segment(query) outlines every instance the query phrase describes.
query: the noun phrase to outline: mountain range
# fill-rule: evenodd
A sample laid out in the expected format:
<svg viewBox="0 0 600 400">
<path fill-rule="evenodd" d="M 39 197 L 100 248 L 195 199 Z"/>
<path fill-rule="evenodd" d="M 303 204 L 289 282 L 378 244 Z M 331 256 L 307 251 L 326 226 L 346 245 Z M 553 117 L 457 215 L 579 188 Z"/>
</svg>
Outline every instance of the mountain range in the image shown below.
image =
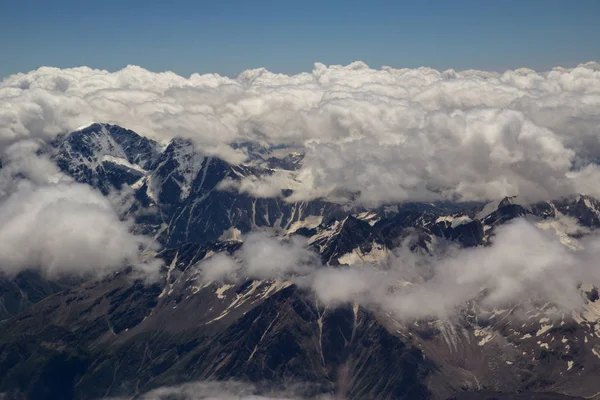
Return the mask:
<svg viewBox="0 0 600 400">
<path fill-rule="evenodd" d="M 400 247 L 422 257 L 435 257 L 447 248 L 476 249 L 494 246 L 495 231 L 520 219 L 556 232 L 565 247 L 575 249 L 600 226 L 600 201 L 585 194 L 527 205 L 516 196 L 487 203 L 442 202 L 387 204 L 371 208 L 356 204 L 341 204 L 322 199 L 305 202 L 290 202 L 287 190 L 277 197 L 261 198 L 223 188 L 223 182 L 267 176 L 282 170 L 294 172 L 302 163 L 303 154 L 296 149 L 282 149 L 259 143 L 237 143 L 233 146 L 246 152 L 248 161 L 237 165 L 203 154 L 191 140 L 175 139 L 164 145 L 116 125 L 98 123 L 58 137 L 40 150 L 65 174 L 113 199 L 122 218 L 133 221 L 133 230 L 160 243 L 160 249 L 148 255 L 164 261 L 158 281 L 148 282 L 136 276 L 130 266 L 100 279 L 67 278 L 51 279 L 32 268 L 13 277 L 0 277 L 0 391 L 8 398 L 82 399 L 140 397 L 153 389 L 198 381 L 246 381 L 271 392 L 302 383 L 298 396 L 311 397 L 325 395 L 346 399 L 597 398 L 600 392 L 600 303 L 597 287 L 583 281 L 579 287 L 584 306 L 575 312 L 558 316 L 552 302 L 540 302 L 531 307 L 492 308 L 476 297 L 462 304 L 457 314 L 447 318 L 425 316 L 408 321 L 358 300 L 326 306 L 298 279 L 244 277 L 231 281 L 202 281 L 203 263 L 219 254 L 238 258 L 251 232 L 261 232 L 285 242 L 300 236 L 304 247 L 316 256 L 319 269 L 341 270 L 348 265 L 385 265 Z M 577 223 L 579 230 L 566 230 L 560 221 L 565 218 Z"/>
</svg>

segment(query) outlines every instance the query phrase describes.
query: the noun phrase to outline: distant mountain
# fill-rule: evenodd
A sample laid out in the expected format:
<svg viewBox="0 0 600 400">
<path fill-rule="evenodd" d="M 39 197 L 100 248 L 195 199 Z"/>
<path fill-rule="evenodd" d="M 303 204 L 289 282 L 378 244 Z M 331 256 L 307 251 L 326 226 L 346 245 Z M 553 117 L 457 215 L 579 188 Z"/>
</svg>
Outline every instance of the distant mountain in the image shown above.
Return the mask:
<svg viewBox="0 0 600 400">
<path fill-rule="evenodd" d="M 515 197 L 488 204 L 415 203 L 387 205 L 372 209 L 353 208 L 324 201 L 289 203 L 282 198 L 265 199 L 216 189 L 223 180 L 271 173 L 277 169 L 294 169 L 301 165 L 303 154 L 250 143 L 236 145 L 250 153 L 248 163 L 237 165 L 202 155 L 191 141 L 176 138 L 164 146 L 116 125 L 96 124 L 57 138 L 46 150 L 62 171 L 108 195 L 129 185 L 133 202 L 124 213 L 135 218 L 137 230 L 154 236 L 165 248 L 157 255 L 165 261 L 161 282 L 148 285 L 131 277 L 128 269 L 99 281 L 59 283 L 45 281 L 34 274 L 0 282 L 4 295 L 0 336 L 0 390 L 10 398 L 92 399 L 113 396 L 134 396 L 160 386 L 199 380 L 242 380 L 281 387 L 290 382 L 309 382 L 317 393 L 336 393 L 350 399 L 513 398 L 557 398 L 598 395 L 600 384 L 595 377 L 600 370 L 600 304 L 597 288 L 581 285 L 586 307 L 578 314 L 550 318 L 550 304 L 541 304 L 517 326 L 509 316 L 519 310 L 488 310 L 474 298 L 455 320 L 423 320 L 404 325 L 382 312 L 374 312 L 359 304 L 324 309 L 310 292 L 288 281 L 248 279 L 236 284 L 198 283 L 198 262 L 220 252 L 232 255 L 244 245 L 239 234 L 264 229 L 282 236 L 301 235 L 328 269 L 345 264 L 382 262 L 392 250 L 409 240 L 411 251 L 431 255 L 441 243 L 453 243 L 463 247 L 489 246 L 497 227 L 521 216 L 540 224 L 550 224 L 567 215 L 592 230 L 600 228 L 600 200 L 584 196 L 524 206 Z M 567 232 L 560 237 L 567 246 L 576 244 L 578 238 Z"/>
</svg>

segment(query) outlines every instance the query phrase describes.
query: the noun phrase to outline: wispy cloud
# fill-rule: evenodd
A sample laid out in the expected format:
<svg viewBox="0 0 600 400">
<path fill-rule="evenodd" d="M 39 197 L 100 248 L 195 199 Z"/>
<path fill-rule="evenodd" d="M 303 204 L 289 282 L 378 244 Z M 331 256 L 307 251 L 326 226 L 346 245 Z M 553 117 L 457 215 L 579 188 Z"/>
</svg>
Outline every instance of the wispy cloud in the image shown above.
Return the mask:
<svg viewBox="0 0 600 400">
<path fill-rule="evenodd" d="M 316 385 L 305 383 L 290 384 L 283 388 L 277 389 L 273 389 L 274 384 L 269 384 L 267 388 L 257 384 L 235 381 L 197 381 L 180 385 L 168 386 L 158 388 L 141 395 L 139 399 L 148 400 L 164 400 L 168 399 L 177 400 L 304 400 L 332 400 L 333 397 L 326 395 L 311 396 L 307 394 L 316 391 Z M 112 398 L 104 400 L 126 400 L 123 398 Z"/>
</svg>

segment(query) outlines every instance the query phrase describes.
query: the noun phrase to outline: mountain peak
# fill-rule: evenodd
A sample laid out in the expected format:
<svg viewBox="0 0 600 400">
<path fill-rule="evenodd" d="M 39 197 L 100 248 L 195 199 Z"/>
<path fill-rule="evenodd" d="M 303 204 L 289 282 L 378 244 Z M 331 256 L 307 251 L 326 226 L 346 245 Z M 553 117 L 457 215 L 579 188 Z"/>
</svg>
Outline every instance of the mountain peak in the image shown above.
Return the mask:
<svg viewBox="0 0 600 400">
<path fill-rule="evenodd" d="M 101 123 L 94 123 L 79 130 L 58 136 L 50 145 L 52 149 L 50 155 L 62 171 L 74 177 L 77 181 L 89 184 L 108 194 L 113 187 L 119 189 L 124 183 L 131 184 L 138 180 L 151 166 L 158 157 L 161 147 L 154 141 L 139 135 L 135 132 L 116 125 Z"/>
</svg>

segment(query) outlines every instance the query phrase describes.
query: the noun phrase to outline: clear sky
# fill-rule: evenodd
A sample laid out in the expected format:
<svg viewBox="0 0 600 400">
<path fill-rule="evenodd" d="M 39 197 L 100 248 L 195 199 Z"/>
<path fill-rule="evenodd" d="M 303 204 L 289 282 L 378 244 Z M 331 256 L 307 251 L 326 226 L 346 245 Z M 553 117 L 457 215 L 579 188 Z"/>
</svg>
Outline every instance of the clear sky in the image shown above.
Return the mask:
<svg viewBox="0 0 600 400">
<path fill-rule="evenodd" d="M 259 0 L 52 0 L 0 0 L 0 77 L 17 72 L 26 72 L 43 65 L 66 67 L 85 65 L 114 71 L 132 63 L 154 71 L 170 70 L 185 76 L 193 72 L 214 72 L 231 76 L 250 68 L 264 67 L 276 72 L 292 73 L 312 70 L 313 62 L 341 65 L 360 59 L 375 68 L 385 65 L 399 68 L 425 66 L 437 68 L 502 70 L 524 66 L 536 69 L 548 69 L 555 65 L 572 66 L 585 61 L 600 60 L 600 0 L 478 0 L 449 1 Z"/>
</svg>

